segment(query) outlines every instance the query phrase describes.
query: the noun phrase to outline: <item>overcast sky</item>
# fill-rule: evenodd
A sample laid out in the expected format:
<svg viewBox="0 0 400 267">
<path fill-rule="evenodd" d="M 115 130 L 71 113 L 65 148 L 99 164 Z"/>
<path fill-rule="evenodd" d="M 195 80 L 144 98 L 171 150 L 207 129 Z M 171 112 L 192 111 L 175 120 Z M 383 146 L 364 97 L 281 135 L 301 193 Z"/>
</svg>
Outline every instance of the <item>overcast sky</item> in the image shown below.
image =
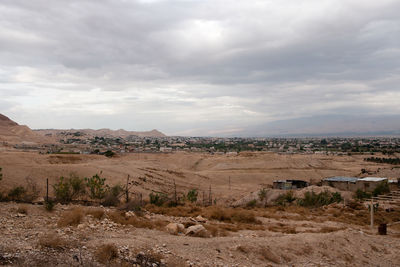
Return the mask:
<svg viewBox="0 0 400 267">
<path fill-rule="evenodd" d="M 400 114 L 400 1 L 374 0 L 284 0 L 278 1 L 158 0 L 68 0 L 1 0 L 0 5 L 0 113 L 32 128 L 103 128 L 135 130 L 148 130 L 156 128 L 169 135 L 215 135 L 240 132 L 248 127 L 265 124 L 272 121 L 326 114 Z"/>
</svg>

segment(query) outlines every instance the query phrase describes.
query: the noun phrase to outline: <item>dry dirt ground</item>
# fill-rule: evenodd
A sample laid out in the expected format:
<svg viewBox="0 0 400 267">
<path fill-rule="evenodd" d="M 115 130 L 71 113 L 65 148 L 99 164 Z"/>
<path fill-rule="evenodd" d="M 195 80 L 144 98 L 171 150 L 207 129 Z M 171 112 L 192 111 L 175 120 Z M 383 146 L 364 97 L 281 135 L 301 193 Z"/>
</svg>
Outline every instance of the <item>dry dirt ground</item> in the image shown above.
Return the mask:
<svg viewBox="0 0 400 267">
<path fill-rule="evenodd" d="M 201 223 L 190 217 L 177 217 L 146 212 L 136 215 L 129 213 L 125 215 L 140 219 L 141 224 L 136 223 L 125 225 L 116 222 L 112 215 L 116 210 L 105 208 L 83 207 L 79 208 L 58 204 L 52 212 L 45 211 L 44 206 L 10 203 L 0 203 L 0 265 L 21 266 L 400 266 L 400 227 L 389 227 L 387 236 L 376 235 L 376 229 L 372 230 L 367 226 L 368 210 L 353 210 L 336 205 L 314 211 L 296 208 L 270 208 L 253 210 L 259 221 L 255 224 L 231 224 L 208 219 Z M 195 224 L 203 224 L 215 236 L 207 237 L 193 237 L 182 234 L 172 235 L 167 232 L 164 226 L 170 222 L 182 223 L 187 226 Z M 77 210 L 83 215 L 79 220 L 67 220 L 75 217 Z M 197 211 L 207 218 L 207 210 L 203 208 Z M 212 227 L 226 230 L 222 232 L 212 231 Z M 347 216 L 355 216 L 357 220 L 346 220 Z M 355 223 L 345 223 L 341 221 L 352 221 Z M 111 244 L 111 249 L 103 248 Z"/>
<path fill-rule="evenodd" d="M 61 176 L 68 176 L 71 172 L 83 177 L 88 177 L 100 172 L 107 178 L 107 182 L 111 184 L 119 183 L 125 184 L 128 174 L 133 184 L 132 191 L 141 192 L 147 196 L 152 190 L 167 192 L 172 192 L 174 179 L 179 192 L 186 192 L 190 189 L 195 188 L 208 194 L 209 188 L 211 186 L 213 198 L 217 199 L 218 203 L 222 203 L 227 199 L 239 199 L 252 192 L 271 184 L 275 179 L 302 179 L 315 182 L 326 177 L 340 175 L 355 176 L 360 175 L 361 169 L 365 169 L 378 176 L 382 174 L 395 178 L 400 177 L 400 168 L 393 168 L 389 165 L 385 165 L 362 161 L 365 156 L 287 155 L 282 155 L 274 153 L 241 153 L 237 156 L 213 155 L 202 153 L 190 153 L 152 154 L 148 153 L 134 154 L 127 154 L 112 158 L 95 155 L 41 155 L 36 152 L 21 152 L 15 151 L 0 151 L 0 165 L 3 169 L 3 177 L 2 186 L 7 189 L 17 185 L 24 184 L 27 177 L 32 178 L 44 192 L 46 178 L 49 178 L 50 185 L 55 183 L 56 179 Z"/>
</svg>

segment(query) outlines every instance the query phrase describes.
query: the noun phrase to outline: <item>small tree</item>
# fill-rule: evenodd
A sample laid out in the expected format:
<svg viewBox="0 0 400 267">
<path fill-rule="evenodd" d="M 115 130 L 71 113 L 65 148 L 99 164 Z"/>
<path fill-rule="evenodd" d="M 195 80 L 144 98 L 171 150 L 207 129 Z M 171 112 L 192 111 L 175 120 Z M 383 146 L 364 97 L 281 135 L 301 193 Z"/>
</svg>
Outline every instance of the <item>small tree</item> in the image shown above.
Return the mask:
<svg viewBox="0 0 400 267">
<path fill-rule="evenodd" d="M 72 200 L 72 196 L 71 187 L 69 181 L 62 176 L 61 176 L 56 184 L 53 185 L 53 187 L 56 199 L 59 201 L 64 202 L 68 202 Z"/>
<path fill-rule="evenodd" d="M 190 190 L 187 194 L 187 198 L 189 201 L 193 203 L 197 201 L 198 193 L 197 189 L 194 189 Z"/>
<path fill-rule="evenodd" d="M 89 189 L 89 193 L 91 198 L 94 199 L 100 199 L 104 198 L 106 192 L 107 186 L 105 186 L 105 181 L 106 179 L 101 177 L 97 174 L 96 174 L 90 178 L 84 178 L 86 183 L 86 185 Z"/>
<path fill-rule="evenodd" d="M 260 201 L 263 201 L 265 199 L 267 192 L 265 188 L 262 188 L 258 193 L 258 194 Z"/>
</svg>

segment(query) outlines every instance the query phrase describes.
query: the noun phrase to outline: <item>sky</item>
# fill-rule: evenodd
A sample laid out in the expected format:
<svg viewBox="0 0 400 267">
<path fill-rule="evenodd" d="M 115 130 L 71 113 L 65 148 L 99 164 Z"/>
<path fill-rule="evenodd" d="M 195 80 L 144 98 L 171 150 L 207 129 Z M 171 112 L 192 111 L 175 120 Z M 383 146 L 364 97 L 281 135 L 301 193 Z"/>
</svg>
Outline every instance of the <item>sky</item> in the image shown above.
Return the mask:
<svg viewBox="0 0 400 267">
<path fill-rule="evenodd" d="M 283 0 L 279 1 L 193 0 L 51 0 L 1 0 L 0 5 L 0 112 L 18 122 L 35 129 L 46 128 L 104 128 L 134 130 L 139 131 L 157 129 L 169 135 L 211 135 L 238 134 L 246 129 L 276 121 L 324 115 L 400 115 L 400 0 Z"/>
</svg>

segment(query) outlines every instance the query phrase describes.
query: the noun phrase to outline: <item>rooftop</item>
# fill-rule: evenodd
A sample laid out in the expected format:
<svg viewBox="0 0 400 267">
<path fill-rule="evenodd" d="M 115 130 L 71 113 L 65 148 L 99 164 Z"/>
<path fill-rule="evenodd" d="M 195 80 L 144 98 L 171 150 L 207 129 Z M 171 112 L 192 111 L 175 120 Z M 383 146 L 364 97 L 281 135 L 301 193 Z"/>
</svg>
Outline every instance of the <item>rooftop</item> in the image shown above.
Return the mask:
<svg viewBox="0 0 400 267">
<path fill-rule="evenodd" d="M 355 177 L 336 176 L 335 177 L 331 177 L 324 179 L 324 181 L 339 182 L 350 182 L 354 183 L 359 179 Z"/>
</svg>

